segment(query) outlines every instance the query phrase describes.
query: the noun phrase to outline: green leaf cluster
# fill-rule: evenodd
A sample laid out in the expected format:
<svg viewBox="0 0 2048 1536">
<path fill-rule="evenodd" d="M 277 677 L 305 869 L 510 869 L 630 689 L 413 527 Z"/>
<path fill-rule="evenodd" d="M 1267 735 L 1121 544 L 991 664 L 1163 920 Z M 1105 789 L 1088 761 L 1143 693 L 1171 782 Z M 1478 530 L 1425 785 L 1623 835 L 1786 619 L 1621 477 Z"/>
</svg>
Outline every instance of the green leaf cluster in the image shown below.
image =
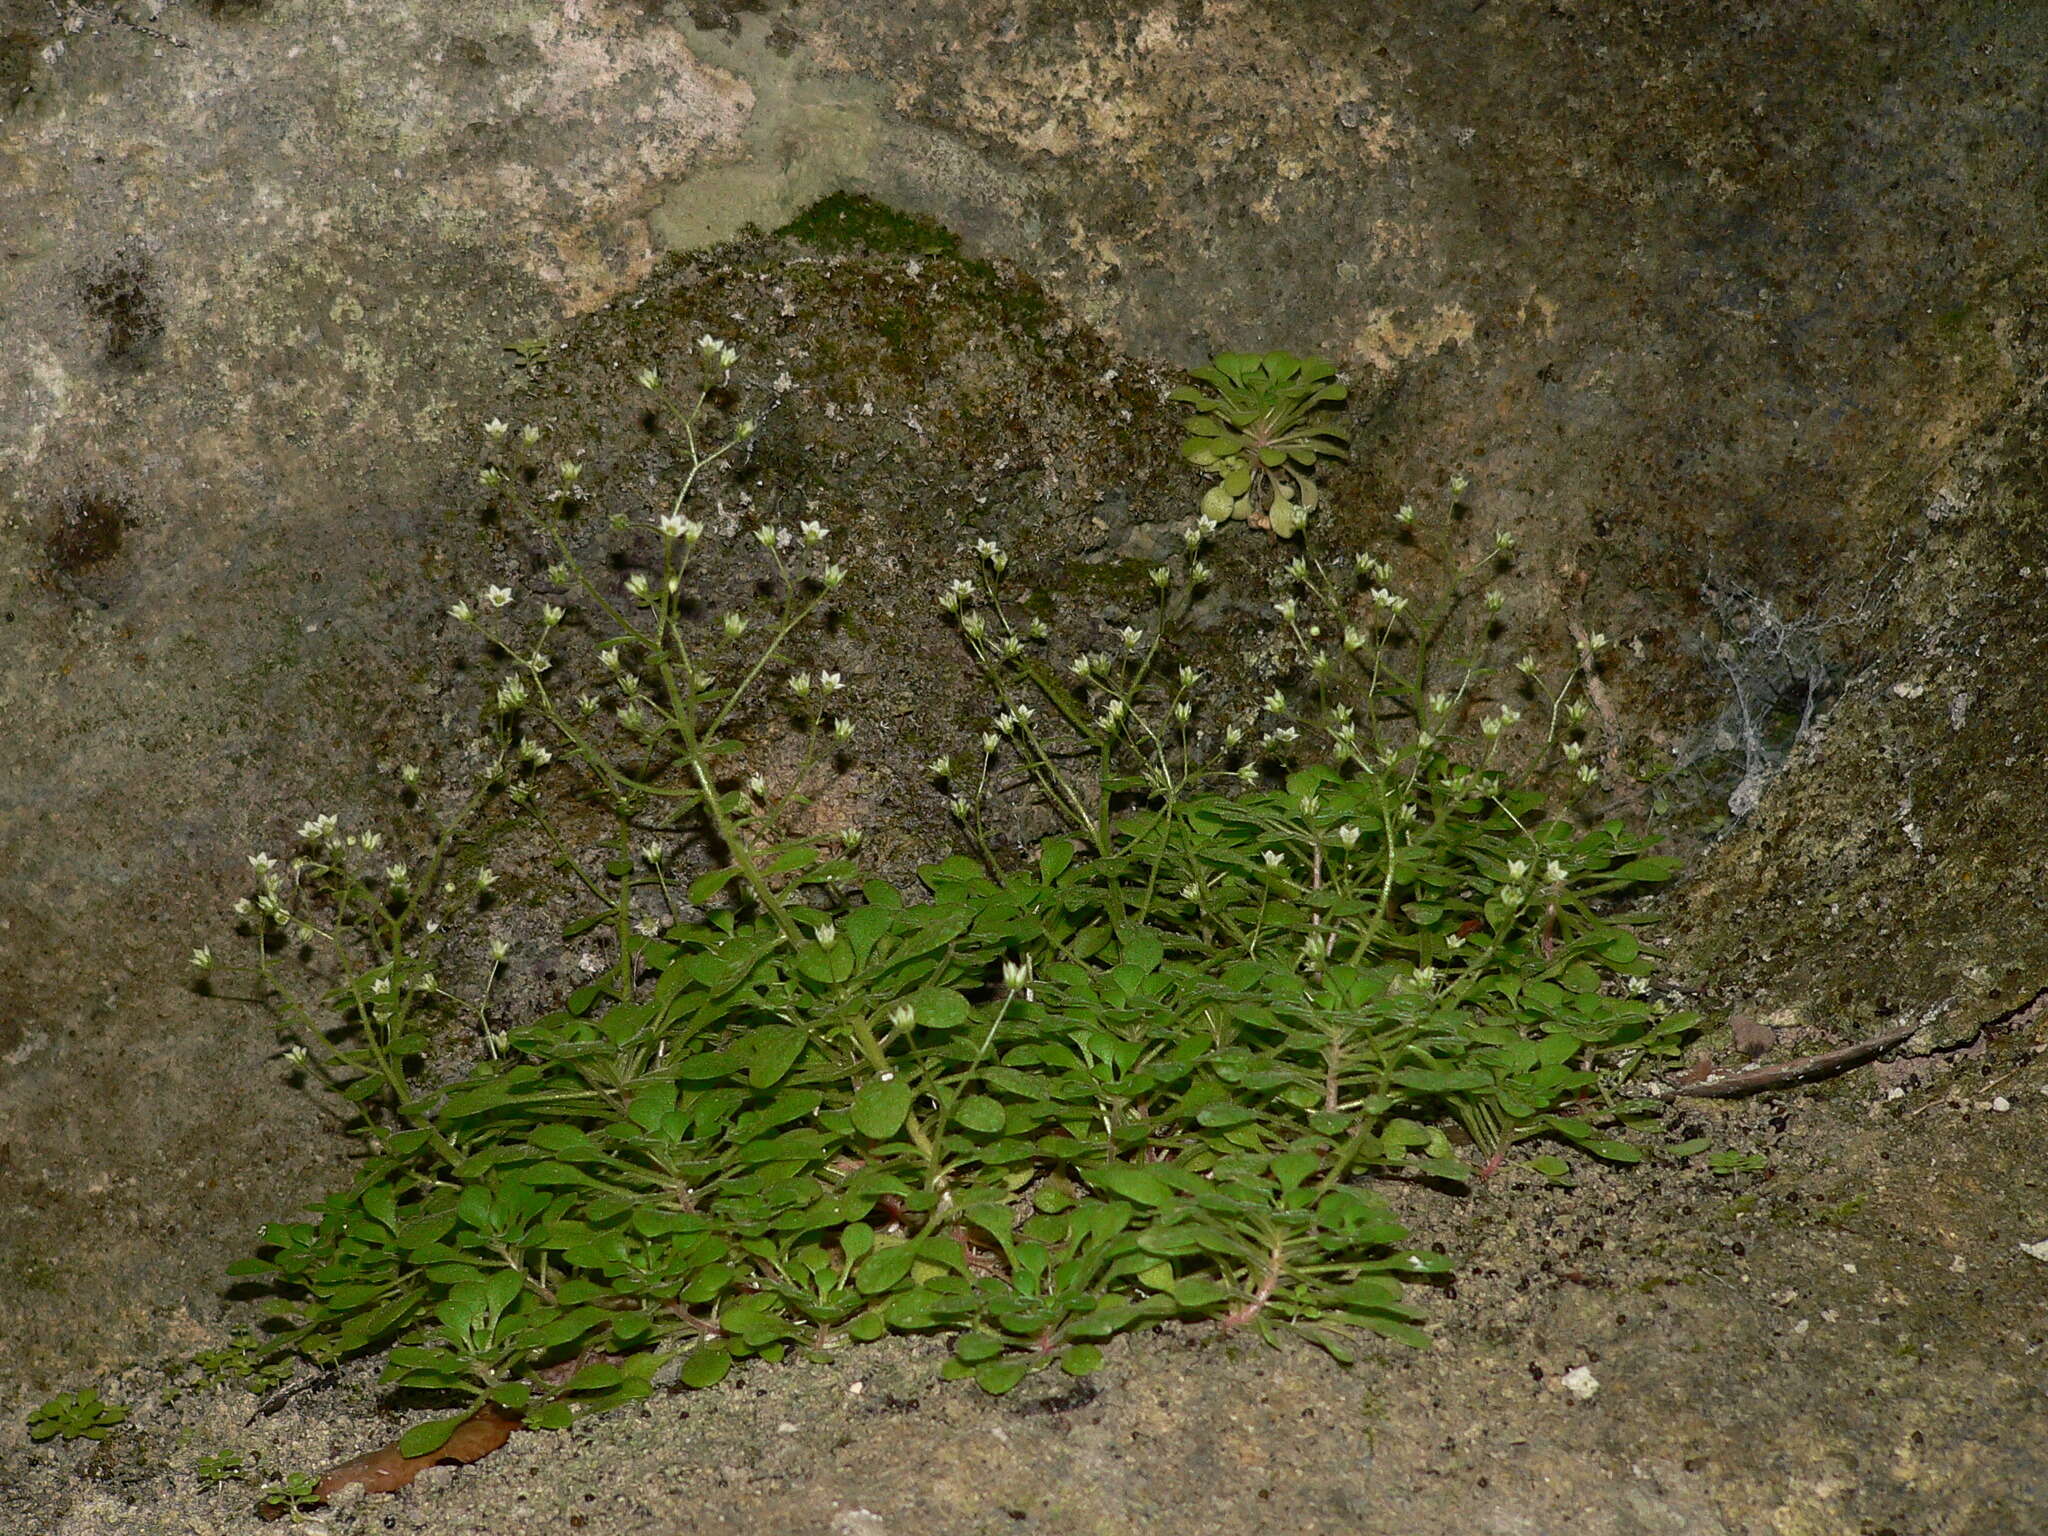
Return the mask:
<svg viewBox="0 0 2048 1536">
<path fill-rule="evenodd" d="M 1321 499 L 1314 473 L 1321 460 L 1348 457 L 1348 432 L 1337 419 L 1336 409 L 1348 396 L 1330 363 L 1274 350 L 1263 354 L 1223 353 L 1190 373 L 1204 388 L 1184 385 L 1168 398 L 1196 408 L 1180 450 L 1194 464 L 1220 478 L 1202 500 L 1203 515 L 1213 522 L 1248 519 L 1255 511 L 1265 514 L 1279 538 L 1291 537 Z"/>
<path fill-rule="evenodd" d="M 69 1441 L 78 1439 L 105 1440 L 130 1415 L 127 1406 L 102 1401 L 96 1389 L 89 1388 L 76 1392 L 60 1394 L 33 1409 L 26 1420 L 31 1439 L 38 1442 L 59 1438 Z"/>
<path fill-rule="evenodd" d="M 492 1402 L 544 1427 L 646 1394 L 661 1362 L 678 1356 L 684 1384 L 709 1385 L 738 1360 L 818 1353 L 892 1332 L 955 1335 L 954 1371 L 999 1392 L 1040 1366 L 1093 1370 L 1104 1339 L 1173 1319 L 1302 1336 L 1347 1360 L 1365 1333 L 1423 1342 L 1401 1281 L 1445 1270 L 1442 1256 L 1416 1250 L 1365 1174 L 1468 1180 L 1459 1142 L 1486 1154 L 1518 1138 L 1549 1135 L 1616 1162 L 1640 1155 L 1603 1126 L 1620 1113 L 1599 1068 L 1669 1050 L 1685 1022 L 1604 985 L 1647 969 L 1630 925 L 1599 913 L 1602 898 L 1671 872 L 1615 828 L 1524 827 L 1530 805 L 1439 762 L 1445 794 L 1423 836 L 1384 837 L 1407 779 L 1310 768 L 1278 790 L 1201 796 L 1118 820 L 1109 853 L 1087 860 L 1055 841 L 1034 869 L 997 878 L 963 857 L 924 870 L 930 900 L 910 905 L 879 882 L 838 913 L 792 907 L 801 942 L 768 919 L 727 914 L 634 940 L 633 985 L 609 976 L 509 1037 L 503 1054 L 424 1101 L 428 1122 L 398 1134 L 307 1221 L 271 1224 L 262 1253 L 233 1272 L 266 1277 L 293 1303 L 289 1345 L 322 1357 L 388 1349 L 387 1380 L 413 1390 Z M 1543 906 L 1507 898 L 1510 862 L 1554 860 L 1575 872 Z"/>
<path fill-rule="evenodd" d="M 977 852 L 927 866 L 919 901 L 858 874 L 859 827 L 815 831 L 813 782 L 830 778 L 854 726 L 833 711 L 842 676 L 794 661 L 797 631 L 824 620 L 845 573 L 821 524 L 753 529 L 772 602 L 731 610 L 708 635 L 685 590 L 704 527 L 681 509 L 746 434 L 706 447 L 707 387 L 681 419 L 691 467 L 668 512 L 627 533 L 646 567 L 623 574 L 583 563 L 553 513 L 551 584 L 583 593 L 581 612 L 544 602 L 535 632 L 505 627 L 506 587 L 450 609 L 513 667 L 498 685 L 492 774 L 416 862 L 383 865 L 382 839 L 315 816 L 289 866 L 256 856 L 262 893 L 244 904 L 260 977 L 296 1027 L 292 1056 L 353 1106 L 366 1155 L 351 1185 L 266 1236 L 233 1273 L 267 1281 L 281 1306 L 269 1351 L 326 1361 L 382 1351 L 387 1382 L 452 1410 L 407 1432 L 404 1454 L 429 1455 L 482 1402 L 543 1429 L 647 1395 L 658 1379 L 703 1388 L 745 1360 L 821 1355 L 893 1333 L 950 1337 L 949 1372 L 1001 1393 L 1037 1369 L 1096 1370 L 1105 1341 L 1171 1321 L 1303 1338 L 1348 1362 L 1371 1337 L 1426 1342 L 1405 1283 L 1444 1273 L 1448 1260 L 1412 1244 L 1384 1193 L 1397 1180 L 1467 1183 L 1525 1140 L 1550 1144 L 1531 1166 L 1555 1182 L 1571 1176 L 1561 1151 L 1627 1164 L 1656 1105 L 1627 1087 L 1644 1065 L 1674 1055 L 1694 1020 L 1648 999 L 1650 963 L 1622 902 L 1675 870 L 1619 825 L 1570 821 L 1535 784 L 1597 789 L 1578 664 L 1552 688 L 1534 655 L 1504 671 L 1448 652 L 1464 582 L 1507 563 L 1505 533 L 1432 604 L 1394 590 L 1392 565 L 1367 553 L 1330 568 L 1303 542 L 1275 611 L 1306 680 L 1216 733 L 1204 673 L 1169 660 L 1169 637 L 1210 575 L 1198 554 L 1213 525 L 1190 528 L 1184 569 L 1154 569 L 1155 619 L 1120 631 L 1121 649 L 1051 661 L 1051 626 L 1019 619 L 998 593 L 1008 555 L 982 541 L 983 582 L 954 581 L 943 601 L 1001 708 L 974 759 L 930 765 Z M 491 990 L 510 948 L 497 943 L 473 1004 L 447 983 L 434 892 L 488 909 L 493 873 L 456 882 L 493 786 L 550 837 L 560 869 L 598 903 L 566 933 L 612 958 L 554 1012 L 521 1025 L 494 1014 Z M 1223 477 L 1220 520 L 1260 510 L 1286 536 L 1315 502 L 1314 465 L 1344 452 L 1329 365 L 1277 353 L 1217 358 L 1189 455 Z M 979 810 L 1012 767 L 1065 825 L 1018 868 Z M 779 700 L 801 749 L 794 774 L 746 773 L 740 702 Z M 538 774 L 556 761 L 617 827 L 597 857 L 552 820 Z M 335 950 L 322 1006 L 292 1000 L 274 958 L 287 937 Z M 429 1071 L 442 1028 L 473 1023 L 485 1057 L 453 1080 Z M 581 631 L 600 638 L 596 673 L 543 651 Z M 675 849 L 709 847 L 718 866 L 685 880 Z M 703 366 L 730 371 L 735 351 L 705 337 Z M 581 470 L 564 460 L 554 504 L 566 508 Z"/>
</svg>

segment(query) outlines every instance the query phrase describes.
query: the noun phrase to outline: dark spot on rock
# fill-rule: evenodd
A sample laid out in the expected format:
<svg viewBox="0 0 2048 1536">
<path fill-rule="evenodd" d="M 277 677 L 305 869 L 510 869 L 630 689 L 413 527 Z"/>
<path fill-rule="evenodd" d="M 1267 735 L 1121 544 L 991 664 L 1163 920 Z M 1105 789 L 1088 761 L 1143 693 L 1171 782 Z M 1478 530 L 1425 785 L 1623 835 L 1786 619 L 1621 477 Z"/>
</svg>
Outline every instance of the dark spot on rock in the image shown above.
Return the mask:
<svg viewBox="0 0 2048 1536">
<path fill-rule="evenodd" d="M 1009 1406 L 1012 1413 L 1020 1417 L 1060 1415 L 1077 1410 L 1094 1402 L 1101 1396 L 1101 1390 L 1091 1382 L 1080 1381 L 1065 1390 L 1042 1397 L 1028 1400 L 1013 1400 Z"/>
<path fill-rule="evenodd" d="M 12 112 L 34 91 L 36 62 L 46 39 L 37 33 L 23 29 L 13 29 L 0 34 L 0 117 Z"/>
<path fill-rule="evenodd" d="M 116 367 L 139 368 L 146 365 L 165 329 L 153 265 L 139 252 L 129 252 L 85 276 L 80 285 L 80 299 L 90 319 L 102 329 L 101 360 Z"/>
<path fill-rule="evenodd" d="M 266 0 L 205 0 L 206 10 L 214 19 L 229 22 L 251 19 L 259 15 L 266 8 Z"/>
<path fill-rule="evenodd" d="M 45 541 L 45 552 L 55 570 L 67 576 L 76 576 L 102 564 L 118 553 L 130 517 L 127 507 L 118 497 L 87 492 L 70 500 L 61 509 Z"/>
</svg>

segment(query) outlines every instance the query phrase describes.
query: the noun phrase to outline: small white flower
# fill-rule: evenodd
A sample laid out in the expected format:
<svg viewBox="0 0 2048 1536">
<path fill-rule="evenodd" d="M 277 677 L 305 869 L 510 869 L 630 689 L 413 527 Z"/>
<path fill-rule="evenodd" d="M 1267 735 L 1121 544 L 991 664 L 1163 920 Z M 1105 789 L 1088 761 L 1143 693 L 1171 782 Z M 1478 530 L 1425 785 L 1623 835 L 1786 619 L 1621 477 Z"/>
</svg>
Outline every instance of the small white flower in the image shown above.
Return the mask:
<svg viewBox="0 0 2048 1536">
<path fill-rule="evenodd" d="M 499 710 L 508 712 L 522 707 L 527 701 L 527 692 L 524 680 L 515 676 L 504 679 L 498 687 L 496 697 Z"/>
<path fill-rule="evenodd" d="M 1600 1391 L 1600 1383 L 1587 1366 L 1580 1365 L 1574 1367 L 1560 1378 L 1560 1387 L 1578 1401 L 1588 1401 Z"/>
<path fill-rule="evenodd" d="M 492 888 L 496 883 L 496 874 L 490 867 L 483 867 L 476 872 L 475 881 L 478 891 L 486 891 Z"/>
<path fill-rule="evenodd" d="M 1340 844 L 1348 850 L 1356 847 L 1362 835 L 1360 828 L 1356 825 L 1348 824 L 1336 829 L 1335 835 Z"/>
<path fill-rule="evenodd" d="M 805 546 L 814 546 L 824 541 L 829 536 L 829 530 L 820 522 L 806 520 L 799 523 L 799 532 Z"/>
<path fill-rule="evenodd" d="M 755 528 L 753 534 L 754 539 L 765 549 L 774 549 L 779 541 L 779 530 L 772 525 L 762 524 Z"/>
<path fill-rule="evenodd" d="M 1263 707 L 1269 712 L 1277 714 L 1285 713 L 1288 707 L 1284 694 L 1276 689 L 1262 700 Z"/>
<path fill-rule="evenodd" d="M 651 366 L 640 369 L 635 376 L 637 382 L 644 388 L 651 391 L 659 387 L 660 380 L 658 371 Z"/>
<path fill-rule="evenodd" d="M 839 839 L 843 850 L 850 853 L 858 850 L 864 840 L 864 833 L 857 827 L 842 828 Z"/>
<path fill-rule="evenodd" d="M 384 873 L 387 880 L 395 886 L 405 885 L 410 877 L 407 868 L 403 863 L 394 862 L 385 866 Z"/>
<path fill-rule="evenodd" d="M 899 1029 L 907 1029 L 916 1022 L 916 1010 L 913 1004 L 906 1002 L 897 1005 L 889 1015 L 890 1024 Z"/>
<path fill-rule="evenodd" d="M 541 436 L 541 430 L 537 424 L 529 424 L 522 429 L 520 436 L 523 443 L 530 445 L 538 442 Z"/>
<path fill-rule="evenodd" d="M 849 741 L 854 733 L 853 721 L 845 717 L 838 717 L 834 720 L 832 733 L 835 741 L 842 743 Z"/>
<path fill-rule="evenodd" d="M 679 538 L 684 534 L 685 520 L 679 513 L 669 513 L 658 518 L 658 529 L 664 538 Z"/>
<path fill-rule="evenodd" d="M 1412 525 L 1415 520 L 1415 510 L 1411 504 L 1403 504 L 1396 513 L 1395 519 L 1397 523 L 1405 527 Z"/>
<path fill-rule="evenodd" d="M 1274 605 L 1276 613 L 1285 621 L 1292 622 L 1298 617 L 1298 604 L 1294 598 L 1289 597 Z"/>
<path fill-rule="evenodd" d="M 390 978 L 386 977 L 377 977 L 372 980 L 369 990 L 374 996 L 388 996 L 392 990 Z"/>
<path fill-rule="evenodd" d="M 1119 637 L 1126 651 L 1135 651 L 1144 638 L 1144 632 L 1140 627 L 1128 626 L 1119 632 Z"/>
<path fill-rule="evenodd" d="M 1496 550 L 1503 553 L 1512 551 L 1516 547 L 1517 541 L 1515 535 L 1505 530 L 1496 533 L 1495 542 Z"/>
<path fill-rule="evenodd" d="M 474 611 L 467 601 L 458 601 L 448 609 L 448 614 L 458 622 L 465 623 L 471 622 L 474 617 Z"/>
<path fill-rule="evenodd" d="M 543 608 L 542 613 L 544 625 L 550 629 L 557 626 L 562 622 L 566 615 L 565 609 L 559 605 L 547 604 Z"/>
<path fill-rule="evenodd" d="M 788 678 L 786 684 L 790 693 L 798 699 L 808 698 L 812 691 L 813 685 L 811 675 L 807 672 L 799 672 Z"/>
<path fill-rule="evenodd" d="M 1506 865 L 1506 874 L 1509 882 L 1518 882 L 1525 878 L 1529 869 L 1528 863 L 1524 860 L 1509 860 Z"/>
<path fill-rule="evenodd" d="M 658 840 L 651 840 L 642 847 L 641 852 L 643 857 L 650 866 L 660 866 L 668 851 L 664 843 Z"/>
<path fill-rule="evenodd" d="M 504 477 L 501 471 L 494 467 L 486 467 L 478 473 L 478 482 L 487 488 L 496 486 L 504 482 Z"/>
<path fill-rule="evenodd" d="M 211 969 L 215 963 L 209 947 L 203 946 L 192 950 L 191 955 L 191 963 L 194 968 L 203 972 Z"/>
<path fill-rule="evenodd" d="M 818 683 L 821 693 L 828 695 L 841 690 L 844 684 L 840 673 L 831 671 L 821 671 L 818 676 Z"/>
<path fill-rule="evenodd" d="M 1004 961 L 1002 969 L 1004 986 L 1013 991 L 1030 985 L 1033 975 L 1033 960 L 1028 956 L 1020 961 Z"/>
<path fill-rule="evenodd" d="M 650 590 L 649 578 L 645 573 L 636 571 L 629 576 L 626 583 L 627 590 L 634 597 L 643 601 L 648 597 Z"/>
<path fill-rule="evenodd" d="M 932 777 L 943 780 L 951 777 L 953 766 L 949 756 L 939 756 L 926 765 L 926 770 Z"/>
<path fill-rule="evenodd" d="M 1261 858 L 1268 868 L 1280 868 L 1285 862 L 1284 856 L 1279 850 L 1265 850 Z"/>
<path fill-rule="evenodd" d="M 246 917 L 252 914 L 255 908 L 248 898 L 238 898 L 231 909 L 238 915 Z"/>
<path fill-rule="evenodd" d="M 302 1069 L 307 1067 L 309 1059 L 306 1049 L 300 1045 L 293 1045 L 284 1052 L 285 1059 L 295 1068 Z"/>
<path fill-rule="evenodd" d="M 1551 884 L 1559 884 L 1567 880 L 1568 876 L 1565 866 L 1559 860 L 1553 859 L 1546 862 L 1544 874 L 1544 879 Z"/>
<path fill-rule="evenodd" d="M 838 931 L 835 923 L 828 921 L 819 926 L 815 931 L 815 937 L 821 948 L 828 949 L 832 948 L 838 939 Z"/>
<path fill-rule="evenodd" d="M 509 424 L 502 420 L 495 417 L 484 424 L 483 431 L 492 438 L 503 438 L 509 430 Z"/>
<path fill-rule="evenodd" d="M 1498 614 L 1504 606 L 1505 599 L 1503 594 L 1497 589 L 1489 589 L 1485 595 L 1484 600 L 1484 607 L 1489 614 Z"/>
<path fill-rule="evenodd" d="M 502 609 L 508 606 L 513 600 L 513 593 L 508 587 L 494 585 L 487 588 L 484 596 L 487 603 L 493 608 Z"/>
<path fill-rule="evenodd" d="M 845 581 L 847 574 L 846 568 L 838 563 L 828 563 L 821 575 L 820 580 L 822 586 L 828 592 L 837 590 Z"/>
</svg>

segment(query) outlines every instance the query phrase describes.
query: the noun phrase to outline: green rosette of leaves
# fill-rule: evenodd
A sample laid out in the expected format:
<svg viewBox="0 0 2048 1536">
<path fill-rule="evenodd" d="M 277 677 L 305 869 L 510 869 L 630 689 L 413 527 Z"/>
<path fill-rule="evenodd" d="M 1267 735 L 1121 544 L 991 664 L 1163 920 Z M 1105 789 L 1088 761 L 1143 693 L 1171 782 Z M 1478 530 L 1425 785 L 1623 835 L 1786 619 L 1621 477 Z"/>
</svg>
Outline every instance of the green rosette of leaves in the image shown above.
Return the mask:
<svg viewBox="0 0 2048 1536">
<path fill-rule="evenodd" d="M 1337 408 L 1349 393 L 1329 362 L 1274 350 L 1263 354 L 1224 353 L 1189 373 L 1203 385 L 1178 388 L 1168 398 L 1197 409 L 1181 445 L 1183 456 L 1220 480 L 1202 497 L 1202 515 L 1216 523 L 1263 514 L 1278 537 L 1291 538 L 1320 500 L 1314 473 L 1321 460 L 1348 458 L 1349 433 L 1337 418 Z"/>
</svg>

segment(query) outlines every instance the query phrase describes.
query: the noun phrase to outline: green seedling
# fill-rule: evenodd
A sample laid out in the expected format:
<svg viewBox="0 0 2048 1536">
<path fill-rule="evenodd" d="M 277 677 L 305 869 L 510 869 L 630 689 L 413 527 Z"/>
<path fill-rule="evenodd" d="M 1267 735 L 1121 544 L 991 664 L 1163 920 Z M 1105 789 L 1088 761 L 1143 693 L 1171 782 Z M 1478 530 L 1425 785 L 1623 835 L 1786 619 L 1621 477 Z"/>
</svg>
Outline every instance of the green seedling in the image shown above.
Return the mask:
<svg viewBox="0 0 2048 1536">
<path fill-rule="evenodd" d="M 232 1450 L 225 1450 L 201 1458 L 196 1465 L 196 1473 L 202 1487 L 210 1490 L 228 1482 L 246 1482 L 252 1478 L 257 1457 Z"/>
<path fill-rule="evenodd" d="M 1185 457 L 1220 480 L 1202 499 L 1202 514 L 1214 523 L 1264 514 L 1277 537 L 1290 538 L 1321 499 L 1314 472 L 1321 460 L 1347 457 L 1348 433 L 1336 418 L 1336 409 L 1348 395 L 1330 363 L 1276 351 L 1263 354 L 1223 353 L 1190 373 L 1207 389 L 1184 385 L 1168 398 L 1197 408 L 1180 449 Z"/>
<path fill-rule="evenodd" d="M 77 1392 L 62 1394 L 40 1405 L 29 1414 L 27 1422 L 32 1439 L 39 1442 L 59 1438 L 69 1441 L 78 1439 L 105 1440 L 130 1415 L 127 1406 L 102 1401 L 96 1389 L 88 1388 Z"/>
</svg>

